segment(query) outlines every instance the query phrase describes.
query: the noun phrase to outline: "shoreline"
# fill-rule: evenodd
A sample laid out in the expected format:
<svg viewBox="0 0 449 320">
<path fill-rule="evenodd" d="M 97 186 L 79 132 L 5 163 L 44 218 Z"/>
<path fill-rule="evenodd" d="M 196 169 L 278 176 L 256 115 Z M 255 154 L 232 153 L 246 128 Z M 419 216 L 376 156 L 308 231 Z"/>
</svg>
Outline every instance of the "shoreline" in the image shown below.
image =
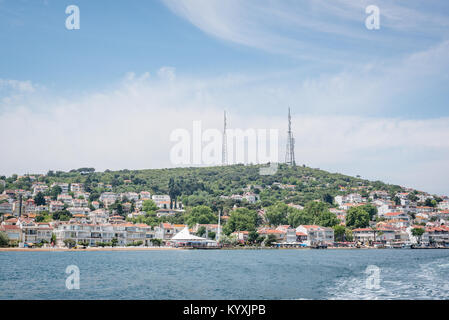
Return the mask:
<svg viewBox="0 0 449 320">
<path fill-rule="evenodd" d="M 179 250 L 183 248 L 165 247 L 141 247 L 127 248 L 123 247 L 113 248 L 98 248 L 93 248 L 79 249 L 57 248 L 0 248 L 0 252 L 86 252 L 91 251 L 89 252 L 102 251 L 160 251 L 175 250 Z"/>
<path fill-rule="evenodd" d="M 157 251 L 192 250 L 202 250 L 204 249 L 199 249 L 187 247 L 120 247 L 108 248 L 94 247 L 82 249 L 54 248 L 19 248 L 0 248 L 0 252 L 91 252 L 114 251 Z M 227 248 L 215 249 L 208 249 L 213 251 L 218 250 L 318 250 L 322 251 L 329 250 L 371 250 L 369 249 L 378 250 L 387 249 L 385 248 L 376 248 L 364 247 L 360 248 L 348 247 L 330 247 L 325 249 L 303 248 L 275 248 L 253 247 L 225 247 Z"/>
</svg>

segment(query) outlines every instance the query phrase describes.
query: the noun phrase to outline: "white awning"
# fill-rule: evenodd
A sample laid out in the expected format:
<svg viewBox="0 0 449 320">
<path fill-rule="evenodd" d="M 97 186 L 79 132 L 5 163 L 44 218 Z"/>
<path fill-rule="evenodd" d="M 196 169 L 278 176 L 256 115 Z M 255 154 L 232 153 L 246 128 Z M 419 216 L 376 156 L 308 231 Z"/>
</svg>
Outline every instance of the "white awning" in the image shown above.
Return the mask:
<svg viewBox="0 0 449 320">
<path fill-rule="evenodd" d="M 205 238 L 200 237 L 190 234 L 190 233 L 187 227 L 186 226 L 185 228 L 171 238 L 171 240 L 182 241 L 210 241 Z"/>
</svg>

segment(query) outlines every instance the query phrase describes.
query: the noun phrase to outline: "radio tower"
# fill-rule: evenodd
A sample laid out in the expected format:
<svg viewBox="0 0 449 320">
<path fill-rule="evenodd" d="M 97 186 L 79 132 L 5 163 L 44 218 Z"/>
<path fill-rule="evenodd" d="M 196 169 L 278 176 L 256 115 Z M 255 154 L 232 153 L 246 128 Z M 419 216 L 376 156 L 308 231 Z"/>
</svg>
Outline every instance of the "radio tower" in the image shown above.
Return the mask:
<svg viewBox="0 0 449 320">
<path fill-rule="evenodd" d="M 286 153 L 286 157 L 285 161 L 288 165 L 292 166 L 296 166 L 295 165 L 294 144 L 294 139 L 291 128 L 291 118 L 290 107 L 288 110 L 288 135 Z"/>
<path fill-rule="evenodd" d="M 227 133 L 226 135 L 227 128 L 227 124 L 226 111 L 224 111 L 224 127 L 223 132 L 222 151 L 222 165 L 224 166 L 228 164 L 227 153 Z"/>
</svg>

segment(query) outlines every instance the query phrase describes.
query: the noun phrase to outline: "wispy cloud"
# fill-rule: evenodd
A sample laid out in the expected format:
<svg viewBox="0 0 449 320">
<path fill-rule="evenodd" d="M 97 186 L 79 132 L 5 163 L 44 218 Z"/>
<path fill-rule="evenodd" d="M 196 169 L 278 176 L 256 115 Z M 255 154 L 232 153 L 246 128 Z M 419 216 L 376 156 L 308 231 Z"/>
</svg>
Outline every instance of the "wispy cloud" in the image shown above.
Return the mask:
<svg viewBox="0 0 449 320">
<path fill-rule="evenodd" d="M 250 0 L 246 1 L 232 0 L 225 1 L 215 0 L 163 0 L 167 7 L 203 31 L 220 39 L 277 53 L 283 53 L 300 58 L 336 61 L 347 60 L 349 55 L 353 61 L 365 57 L 375 57 L 378 52 L 387 49 L 402 53 L 408 50 L 423 49 L 427 45 L 447 39 L 448 16 L 438 10 L 432 11 L 417 7 L 418 1 L 409 1 L 402 3 L 393 3 L 389 1 L 375 1 L 381 11 L 381 30 L 377 34 L 366 30 L 364 22 L 366 18 L 365 8 L 373 1 L 356 1 L 339 0 L 335 1 L 313 0 L 305 1 L 287 0 L 283 1 L 261 0 Z M 443 2 L 437 2 L 442 6 L 447 7 Z M 425 42 L 417 41 L 420 37 Z"/>
<path fill-rule="evenodd" d="M 31 81 L 22 81 L 10 79 L 0 79 L 0 89 L 8 90 L 11 89 L 18 92 L 34 92 L 35 88 Z"/>
</svg>

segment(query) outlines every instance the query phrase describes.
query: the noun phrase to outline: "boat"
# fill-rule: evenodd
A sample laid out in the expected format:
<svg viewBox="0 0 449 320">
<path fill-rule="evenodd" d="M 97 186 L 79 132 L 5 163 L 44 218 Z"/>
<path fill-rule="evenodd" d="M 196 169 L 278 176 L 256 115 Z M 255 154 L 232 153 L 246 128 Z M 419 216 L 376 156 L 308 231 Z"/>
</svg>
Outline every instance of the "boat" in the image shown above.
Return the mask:
<svg viewBox="0 0 449 320">
<path fill-rule="evenodd" d="M 310 248 L 315 249 L 327 249 L 328 247 L 328 245 L 326 244 L 314 244 L 316 245 L 311 245 Z"/>
</svg>

